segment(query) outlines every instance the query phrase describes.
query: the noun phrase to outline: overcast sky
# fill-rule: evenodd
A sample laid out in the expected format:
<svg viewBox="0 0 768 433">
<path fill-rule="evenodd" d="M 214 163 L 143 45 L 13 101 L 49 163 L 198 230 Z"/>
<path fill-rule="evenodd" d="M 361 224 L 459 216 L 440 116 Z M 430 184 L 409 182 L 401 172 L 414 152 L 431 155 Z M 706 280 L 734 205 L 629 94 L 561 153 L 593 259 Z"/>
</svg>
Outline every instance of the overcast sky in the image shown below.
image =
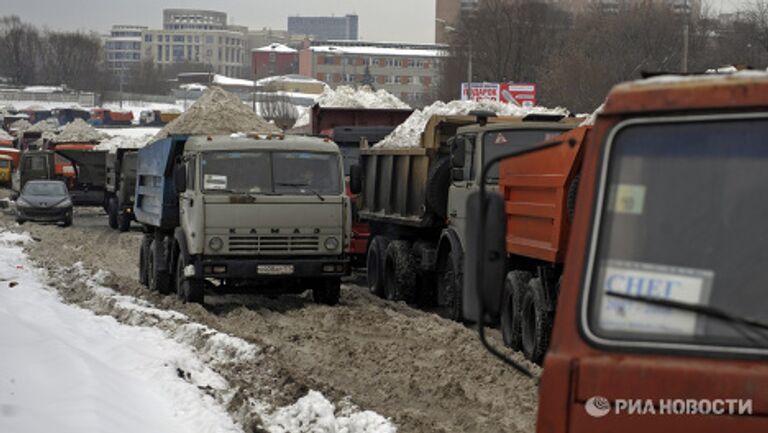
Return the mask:
<svg viewBox="0 0 768 433">
<path fill-rule="evenodd" d="M 353 13 L 359 14 L 359 30 L 361 39 L 387 41 L 434 42 L 434 20 L 435 0 L 219 0 L 215 1 L 193 0 L 127 0 L 123 1 L 109 0 L 0 0 L 0 15 L 17 14 L 25 21 L 52 29 L 95 31 L 106 33 L 113 24 L 136 24 L 159 28 L 162 20 L 162 8 L 201 8 L 219 10 L 227 13 L 231 23 L 248 26 L 253 29 L 268 27 L 275 29 L 286 29 L 287 17 L 293 15 L 342 15 Z M 708 0 L 715 10 L 729 11 L 751 0 Z"/>
</svg>

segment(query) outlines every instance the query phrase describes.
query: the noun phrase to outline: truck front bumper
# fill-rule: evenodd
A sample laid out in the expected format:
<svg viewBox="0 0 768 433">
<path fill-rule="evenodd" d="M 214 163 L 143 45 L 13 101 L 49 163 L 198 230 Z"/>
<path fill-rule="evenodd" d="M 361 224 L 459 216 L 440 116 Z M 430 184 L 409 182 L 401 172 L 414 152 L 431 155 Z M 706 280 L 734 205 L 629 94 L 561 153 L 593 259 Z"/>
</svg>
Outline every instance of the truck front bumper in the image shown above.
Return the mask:
<svg viewBox="0 0 768 433">
<path fill-rule="evenodd" d="M 339 277 L 349 275 L 350 269 L 349 262 L 346 257 L 324 257 L 296 259 L 265 258 L 249 259 L 237 259 L 225 257 L 207 257 L 195 262 L 195 275 L 204 278 L 232 279 L 239 280 L 274 279 L 297 278 L 316 278 Z"/>
</svg>

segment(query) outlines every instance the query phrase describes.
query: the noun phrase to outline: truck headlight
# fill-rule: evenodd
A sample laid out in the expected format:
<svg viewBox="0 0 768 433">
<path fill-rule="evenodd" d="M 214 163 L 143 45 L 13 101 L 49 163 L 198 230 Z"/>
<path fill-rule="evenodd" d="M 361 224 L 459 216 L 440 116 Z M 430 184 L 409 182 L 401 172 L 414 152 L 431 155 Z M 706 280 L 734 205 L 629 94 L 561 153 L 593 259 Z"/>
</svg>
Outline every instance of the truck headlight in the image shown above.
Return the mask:
<svg viewBox="0 0 768 433">
<path fill-rule="evenodd" d="M 327 250 L 335 250 L 339 247 L 339 242 L 337 238 L 333 237 L 330 237 L 325 240 L 324 245 Z"/>
<path fill-rule="evenodd" d="M 217 251 L 221 250 L 223 248 L 224 244 L 223 240 L 221 238 L 217 237 L 212 237 L 209 241 L 208 245 L 212 250 Z"/>
</svg>

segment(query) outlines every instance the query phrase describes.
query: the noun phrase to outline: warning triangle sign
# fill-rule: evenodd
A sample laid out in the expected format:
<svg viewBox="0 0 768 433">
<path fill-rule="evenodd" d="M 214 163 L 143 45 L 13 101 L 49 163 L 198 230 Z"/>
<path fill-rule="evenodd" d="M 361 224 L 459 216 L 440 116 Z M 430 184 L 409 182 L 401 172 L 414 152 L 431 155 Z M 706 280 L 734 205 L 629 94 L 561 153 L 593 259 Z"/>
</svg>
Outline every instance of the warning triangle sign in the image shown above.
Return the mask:
<svg viewBox="0 0 768 433">
<path fill-rule="evenodd" d="M 508 141 L 505 136 L 501 133 L 498 133 L 498 134 L 494 142 L 494 144 L 504 144 L 508 143 Z"/>
</svg>

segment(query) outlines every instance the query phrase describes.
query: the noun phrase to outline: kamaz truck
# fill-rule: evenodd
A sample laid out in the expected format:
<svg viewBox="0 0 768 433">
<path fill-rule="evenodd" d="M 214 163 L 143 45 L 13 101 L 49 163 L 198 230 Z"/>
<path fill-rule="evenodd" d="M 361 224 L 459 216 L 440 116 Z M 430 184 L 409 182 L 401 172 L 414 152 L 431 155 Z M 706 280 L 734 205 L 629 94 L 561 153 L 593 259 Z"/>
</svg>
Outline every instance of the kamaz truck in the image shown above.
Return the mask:
<svg viewBox="0 0 768 433">
<path fill-rule="evenodd" d="M 122 232 L 128 231 L 134 218 L 133 208 L 136 182 L 137 149 L 130 149 L 120 148 L 106 154 L 106 183 L 104 201 L 104 207 L 109 217 L 109 226 Z"/>
<path fill-rule="evenodd" d="M 181 136 L 175 135 L 152 143 L 138 151 L 135 209 L 136 220 L 143 225 L 145 233 L 140 250 L 140 282 L 165 295 L 174 291 L 185 302 L 203 303 L 205 289 L 248 291 L 266 294 L 299 293 L 311 288 L 315 302 L 332 305 L 339 302 L 341 277 L 349 273 L 349 265 L 346 251 L 350 237 L 350 203 L 345 194 L 341 154 L 333 141 L 316 138 L 293 136 Z"/>
</svg>

